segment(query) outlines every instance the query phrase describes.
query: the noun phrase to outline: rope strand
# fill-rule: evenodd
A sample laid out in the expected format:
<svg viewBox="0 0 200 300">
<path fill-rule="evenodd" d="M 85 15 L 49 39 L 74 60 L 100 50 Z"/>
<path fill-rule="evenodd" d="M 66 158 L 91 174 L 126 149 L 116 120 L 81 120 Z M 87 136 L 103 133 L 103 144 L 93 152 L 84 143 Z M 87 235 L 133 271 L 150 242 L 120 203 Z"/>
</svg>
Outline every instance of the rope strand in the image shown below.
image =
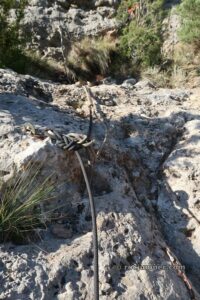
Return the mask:
<svg viewBox="0 0 200 300">
<path fill-rule="evenodd" d="M 94 300 L 99 300 L 99 272 L 98 253 L 98 237 L 96 221 L 96 216 L 94 200 L 91 191 L 91 189 L 87 175 L 83 162 L 78 151 L 75 151 L 75 153 L 78 159 L 84 178 L 86 185 L 90 203 L 92 220 L 93 241 L 94 261 Z"/>
<path fill-rule="evenodd" d="M 31 135 L 44 138 L 48 136 L 54 144 L 61 148 L 61 149 L 70 151 L 74 151 L 76 155 L 80 165 L 85 182 L 88 194 L 91 212 L 92 220 L 93 247 L 94 259 L 94 300 L 99 300 L 99 275 L 98 252 L 98 234 L 97 230 L 96 217 L 95 206 L 93 196 L 91 190 L 90 184 L 88 178 L 83 162 L 78 150 L 89 147 L 95 140 L 91 140 L 93 121 L 92 109 L 93 105 L 90 101 L 90 117 L 88 131 L 87 135 L 80 134 L 74 133 L 67 133 L 69 134 L 60 133 L 54 130 L 46 129 L 45 134 L 37 130 L 31 123 L 27 123 L 23 125 L 23 130 L 30 133 Z"/>
</svg>

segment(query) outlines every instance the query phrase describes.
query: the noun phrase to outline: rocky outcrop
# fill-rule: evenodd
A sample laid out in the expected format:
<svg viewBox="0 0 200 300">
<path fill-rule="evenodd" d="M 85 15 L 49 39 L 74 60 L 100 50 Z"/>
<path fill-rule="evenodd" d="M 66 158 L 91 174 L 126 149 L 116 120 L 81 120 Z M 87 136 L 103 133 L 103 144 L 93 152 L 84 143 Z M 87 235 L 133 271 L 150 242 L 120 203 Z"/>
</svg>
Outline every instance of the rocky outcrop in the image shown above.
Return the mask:
<svg viewBox="0 0 200 300">
<path fill-rule="evenodd" d="M 181 23 L 180 16 L 172 10 L 167 18 L 164 19 L 163 24 L 163 38 L 164 40 L 162 48 L 162 52 L 165 58 L 170 59 L 174 59 L 174 55 L 177 47 L 178 47 L 180 43 L 180 39 L 178 35 L 178 31 L 180 30 Z"/>
<path fill-rule="evenodd" d="M 105 123 L 109 129 L 107 141 L 99 158 L 93 166 L 93 156 L 81 151 L 89 176 L 93 178 L 92 186 L 97 212 L 97 223 L 99 235 L 100 282 L 100 299 L 193 299 L 194 295 L 199 300 L 198 273 L 199 264 L 198 187 L 199 174 L 198 141 L 199 115 L 198 108 L 193 111 L 191 91 L 174 89 L 158 89 L 148 81 L 135 83 L 134 79 L 121 85 L 107 84 L 90 87 L 95 99 L 94 137 L 96 141 L 94 151 L 101 146 L 105 133 Z M 51 128 L 60 131 L 86 133 L 88 128 L 88 102 L 82 86 L 54 84 L 28 76 L 19 76 L 13 72 L 1 70 L 0 121 L 0 172 L 5 180 L 12 176 L 14 169 L 20 170 L 31 159 L 37 162 L 45 162 L 41 177 L 45 177 L 54 170 L 57 182 L 56 197 L 51 206 L 63 208 L 57 212 L 64 217 L 52 221 L 47 230 L 40 230 L 42 240 L 26 245 L 2 244 L 0 248 L 0 277 L 2 284 L 0 288 L 0 299 L 93 299 L 93 263 L 91 224 L 87 194 L 78 163 L 73 153 L 67 153 L 59 149 L 47 138 L 42 140 L 21 130 L 21 125 L 29 121 L 41 130 Z M 184 268 L 191 283 L 191 287 L 181 272 L 175 268 L 173 252 Z M 90 158 L 90 165 L 86 164 Z"/>
<path fill-rule="evenodd" d="M 45 0 L 41 1 L 31 0 L 25 10 L 23 22 L 24 31 L 26 36 L 31 38 L 28 44 L 28 48 L 35 51 L 43 58 L 52 58 L 58 61 L 63 61 L 61 42 L 61 34 L 66 54 L 69 50 L 71 45 L 74 41 L 80 40 L 84 37 L 96 37 L 104 34 L 108 31 L 117 28 L 117 23 L 114 17 L 117 5 L 120 2 L 116 0 L 80 1 L 55 1 Z"/>
</svg>

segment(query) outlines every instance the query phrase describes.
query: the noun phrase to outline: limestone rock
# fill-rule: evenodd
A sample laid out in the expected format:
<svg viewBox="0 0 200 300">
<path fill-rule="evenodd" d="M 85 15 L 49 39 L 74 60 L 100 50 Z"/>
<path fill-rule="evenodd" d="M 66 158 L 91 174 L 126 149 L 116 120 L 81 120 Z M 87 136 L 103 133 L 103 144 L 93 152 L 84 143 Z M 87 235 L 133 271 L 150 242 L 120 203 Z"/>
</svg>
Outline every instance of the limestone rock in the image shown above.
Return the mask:
<svg viewBox="0 0 200 300">
<path fill-rule="evenodd" d="M 30 1 L 25 10 L 23 22 L 22 23 L 25 34 L 31 35 L 32 39 L 28 46 L 29 49 L 34 49 L 41 57 L 63 62 L 60 32 L 62 35 L 66 54 L 66 56 L 70 48 L 70 43 L 73 41 L 80 40 L 84 37 L 96 37 L 105 33 L 118 27 L 118 23 L 114 17 L 116 6 L 119 1 L 114 0 L 104 1 L 63 1 L 33 0 L 35 1 Z"/>
<path fill-rule="evenodd" d="M 163 22 L 164 40 L 164 41 L 162 49 L 163 49 L 163 54 L 164 54 L 166 58 L 173 58 L 174 52 L 174 50 L 180 41 L 178 35 L 178 30 L 180 29 L 181 21 L 180 23 L 180 18 L 177 14 L 172 11 L 169 15 Z"/>
<path fill-rule="evenodd" d="M 198 272 L 199 268 L 199 203 L 198 199 L 199 167 L 199 108 L 192 109 L 192 100 L 188 91 L 155 89 L 149 86 L 142 88 L 144 82 L 139 82 L 136 89 L 125 89 L 119 85 L 102 85 L 90 87 L 95 98 L 94 103 L 95 108 L 93 135 L 96 141 L 93 150 L 97 152 L 105 137 L 105 130 L 109 128 L 107 140 L 102 150 L 100 158 L 93 166 L 94 152 L 88 154 L 82 151 L 80 153 L 86 166 L 89 177 L 93 179 L 92 187 L 97 213 L 97 223 L 99 238 L 99 259 L 100 299 L 126 299 L 130 300 L 147 299 L 177 299 L 187 300 L 191 298 L 191 292 L 175 268 L 167 249 L 176 254 L 177 258 L 186 269 L 186 274 L 191 282 L 192 291 L 199 300 Z M 27 77 L 8 71 L 1 70 L 0 118 L 0 171 L 1 177 L 12 176 L 14 167 L 19 171 L 27 161 L 31 159 L 36 162 L 45 162 L 43 170 L 40 175 L 43 179 L 54 170 L 56 177 L 56 200 L 49 205 L 57 208 L 57 221 L 53 220 L 46 230 L 40 232 L 42 240 L 26 245 L 2 244 L 0 248 L 0 299 L 23 299 L 94 299 L 93 290 L 93 255 L 90 212 L 88 198 L 79 165 L 74 154 L 63 151 L 47 138 L 42 139 L 21 130 L 21 126 L 26 122 L 31 122 L 41 131 L 49 128 L 64 132 L 86 133 L 88 129 L 88 120 L 89 114 L 87 98 L 82 87 L 74 85 L 63 85 L 28 77 L 28 82 L 37 83 L 43 92 L 48 91 L 51 95 L 51 104 L 41 100 L 39 94 L 27 95 L 31 84 L 25 84 Z M 56 223 L 58 236 L 52 234 L 51 230 Z"/>
<path fill-rule="evenodd" d="M 158 199 L 158 207 L 164 231 L 171 246 L 175 249 L 175 253 L 180 257 L 182 262 L 186 267 L 193 281 L 197 288 L 200 279 L 199 274 L 199 262 L 200 251 L 198 235 L 200 234 L 199 229 L 200 220 L 199 201 L 200 190 L 199 189 L 199 167 L 200 161 L 199 152 L 196 150 L 199 148 L 200 138 L 199 132 L 200 124 L 200 120 L 191 120 L 185 126 L 185 133 L 172 152 L 164 164 L 164 171 L 166 175 Z"/>
</svg>

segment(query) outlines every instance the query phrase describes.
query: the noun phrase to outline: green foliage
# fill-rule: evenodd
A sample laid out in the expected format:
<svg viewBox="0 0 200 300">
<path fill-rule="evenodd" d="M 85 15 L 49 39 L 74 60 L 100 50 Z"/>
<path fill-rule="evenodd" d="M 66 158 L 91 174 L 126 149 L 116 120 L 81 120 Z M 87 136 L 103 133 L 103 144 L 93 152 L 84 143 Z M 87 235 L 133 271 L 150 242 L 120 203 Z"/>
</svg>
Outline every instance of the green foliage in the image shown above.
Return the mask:
<svg viewBox="0 0 200 300">
<path fill-rule="evenodd" d="M 138 63 L 144 66 L 151 66 L 160 62 L 161 58 L 160 48 L 162 43 L 160 38 L 157 32 L 152 28 L 144 26 L 138 26 L 136 22 L 132 21 L 128 27 L 124 29 L 121 39 L 120 43 L 120 47 L 123 54 L 129 58 L 134 64 Z"/>
<path fill-rule="evenodd" d="M 179 7 L 179 11 L 181 18 L 182 24 L 180 32 L 179 32 L 181 40 L 188 43 L 193 43 L 199 47 L 200 45 L 200 0 L 183 0 Z"/>
<path fill-rule="evenodd" d="M 152 1 L 150 0 L 142 1 L 143 6 L 139 6 L 138 10 L 132 14 L 128 13 L 128 9 L 136 7 L 135 6 L 137 2 L 139 5 L 139 1 L 131 0 L 122 1 L 118 11 L 118 16 L 124 24 L 124 26 L 121 32 L 120 40 L 119 51 L 122 55 L 128 59 L 133 68 L 137 69 L 158 64 L 161 62 L 162 57 L 161 53 L 162 39 L 161 31 L 162 21 L 165 15 L 165 12 L 163 8 L 164 0 L 156 0 Z"/>
<path fill-rule="evenodd" d="M 41 166 L 32 165 L 30 164 L 27 170 L 20 174 L 16 175 L 11 179 L 9 183 L 2 184 L 0 191 L 0 241 L 7 241 L 11 240 L 15 242 L 22 242 L 27 241 L 30 234 L 33 234 L 34 230 L 39 227 L 44 227 L 45 225 L 44 211 L 42 211 L 42 203 L 49 199 L 54 189 L 51 176 L 42 182 L 39 182 L 38 177 L 39 173 L 41 169 Z"/>
<path fill-rule="evenodd" d="M 134 4 L 138 2 L 137 0 L 122 0 L 117 12 L 117 19 L 121 21 L 121 22 L 125 22 L 127 21 L 129 16 L 128 11 L 129 7 L 130 9 Z"/>
<path fill-rule="evenodd" d="M 20 22 L 23 17 L 23 12 L 26 4 L 26 0 L 21 0 L 17 1 L 13 0 L 1 0 L 0 13 L 0 67 L 12 67 L 12 64 L 17 60 L 19 55 L 21 55 L 23 47 L 25 41 L 23 37 L 21 36 L 20 31 Z M 15 13 L 15 18 L 11 23 L 10 14 L 14 9 Z"/>
</svg>

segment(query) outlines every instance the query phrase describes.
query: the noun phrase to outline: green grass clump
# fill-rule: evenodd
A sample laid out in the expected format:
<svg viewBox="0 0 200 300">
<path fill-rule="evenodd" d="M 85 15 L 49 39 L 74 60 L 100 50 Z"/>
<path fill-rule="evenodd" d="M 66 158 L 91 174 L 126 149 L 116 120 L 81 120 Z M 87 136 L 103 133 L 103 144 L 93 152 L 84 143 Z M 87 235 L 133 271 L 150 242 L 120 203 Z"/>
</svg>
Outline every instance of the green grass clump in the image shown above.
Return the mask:
<svg viewBox="0 0 200 300">
<path fill-rule="evenodd" d="M 41 166 L 39 167 L 30 164 L 26 171 L 20 174 L 17 174 L 8 182 L 1 184 L 0 195 L 0 241 L 2 242 L 11 241 L 19 243 L 28 241 L 31 233 L 31 238 L 36 237 L 35 233 L 35 229 L 40 227 L 44 228 L 46 225 L 46 219 L 45 215 L 49 213 L 42 210 L 44 202 L 52 198 L 52 193 L 54 189 L 52 181 L 52 177 L 47 177 L 44 181 L 40 182 L 38 176 L 41 170 Z"/>
<path fill-rule="evenodd" d="M 182 41 L 188 43 L 192 43 L 198 47 L 199 49 L 200 43 L 200 17 L 199 19 L 200 13 L 200 1 L 198 0 L 183 0 L 181 4 L 180 5 L 178 10 L 181 17 L 181 28 L 179 34 L 180 37 Z"/>
<path fill-rule="evenodd" d="M 125 56 L 134 64 L 145 66 L 152 66 L 160 63 L 161 59 L 161 51 L 160 51 L 162 44 L 161 40 L 158 34 L 155 30 L 150 27 L 139 27 L 136 21 L 132 21 L 128 27 L 124 29 L 123 34 L 120 41 L 120 48 L 124 56 Z"/>
</svg>

